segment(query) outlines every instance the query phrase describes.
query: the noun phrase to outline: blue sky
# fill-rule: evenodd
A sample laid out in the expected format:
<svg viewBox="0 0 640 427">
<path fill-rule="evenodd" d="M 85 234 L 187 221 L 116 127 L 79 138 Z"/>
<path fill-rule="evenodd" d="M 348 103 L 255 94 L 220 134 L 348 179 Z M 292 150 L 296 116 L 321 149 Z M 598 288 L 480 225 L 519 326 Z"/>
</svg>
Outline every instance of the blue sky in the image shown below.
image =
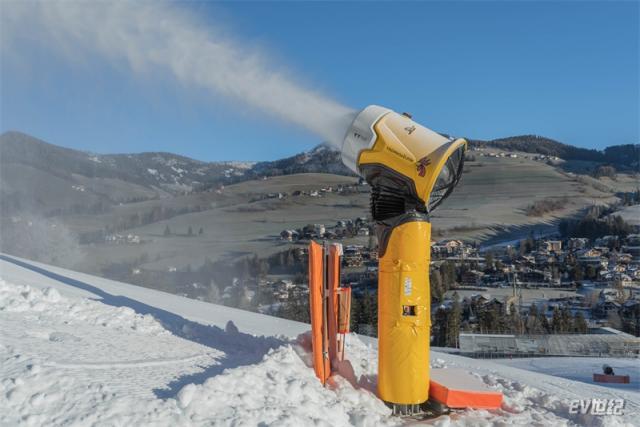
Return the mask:
<svg viewBox="0 0 640 427">
<path fill-rule="evenodd" d="M 414 114 L 413 118 L 432 129 L 458 136 L 486 139 L 532 133 L 584 147 L 601 149 L 608 145 L 639 142 L 639 2 L 463 2 L 383 2 L 369 3 L 303 2 L 187 2 L 182 4 L 206 21 L 220 23 L 241 44 L 266 52 L 274 63 L 289 70 L 302 83 L 356 109 L 375 103 Z M 140 77 L 128 69 L 91 56 L 72 62 L 32 45 L 19 61 L 2 61 L 0 130 L 20 130 L 55 144 L 102 153 L 153 151 L 169 151 L 204 160 L 273 160 L 305 150 L 320 142 L 317 136 L 246 108 L 181 83 L 161 73 Z"/>
</svg>

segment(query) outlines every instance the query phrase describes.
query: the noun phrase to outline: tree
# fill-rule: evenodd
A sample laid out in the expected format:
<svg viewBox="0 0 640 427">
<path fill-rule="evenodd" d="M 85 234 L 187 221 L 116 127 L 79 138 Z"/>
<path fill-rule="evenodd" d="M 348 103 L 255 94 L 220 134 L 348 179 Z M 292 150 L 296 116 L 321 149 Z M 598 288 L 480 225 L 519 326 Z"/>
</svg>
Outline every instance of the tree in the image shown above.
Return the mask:
<svg viewBox="0 0 640 427">
<path fill-rule="evenodd" d="M 539 326 L 541 333 L 545 334 L 550 332 L 551 328 L 547 318 L 543 311 L 539 311 L 537 318 L 537 323 Z"/>
<path fill-rule="evenodd" d="M 502 332 L 503 327 L 503 323 L 496 307 L 491 307 L 486 309 L 479 314 L 479 324 L 481 332 L 492 333 L 498 332 Z"/>
<path fill-rule="evenodd" d="M 536 304 L 532 303 L 529 310 L 525 325 L 528 333 L 531 334 L 537 333 L 539 328 L 538 317 L 538 310 Z"/>
<path fill-rule="evenodd" d="M 557 334 L 562 332 L 563 330 L 563 326 L 562 315 L 560 311 L 556 306 L 553 311 L 552 317 L 551 328 L 554 334 Z"/>
<path fill-rule="evenodd" d="M 494 267 L 494 258 L 492 253 L 491 252 L 487 252 L 485 256 L 485 269 L 489 271 L 493 271 Z"/>
<path fill-rule="evenodd" d="M 585 276 L 589 279 L 593 279 L 597 277 L 597 268 L 592 265 L 588 265 L 586 269 Z"/>
<path fill-rule="evenodd" d="M 371 251 L 376 250 L 376 249 L 378 245 L 377 238 L 374 232 L 369 234 L 368 243 L 368 249 Z"/>
<path fill-rule="evenodd" d="M 166 225 L 163 235 L 166 237 L 166 236 L 170 236 L 171 235 L 171 231 L 168 225 Z"/>
<path fill-rule="evenodd" d="M 445 347 L 447 339 L 447 325 L 448 321 L 447 317 L 447 313 L 444 307 L 441 306 L 437 308 L 434 317 L 433 327 L 432 329 L 434 346 L 441 347 Z"/>
<path fill-rule="evenodd" d="M 360 299 L 355 297 L 355 295 L 352 295 L 351 303 L 350 322 L 350 329 L 352 332 L 359 333 L 359 321 L 362 315 L 362 307 Z"/>
<path fill-rule="evenodd" d="M 511 302 L 509 309 L 509 313 L 508 320 L 511 331 L 517 334 L 522 334 L 523 332 L 522 324 L 522 320 L 518 311 L 515 304 Z"/>
<path fill-rule="evenodd" d="M 238 287 L 238 291 L 237 308 L 245 310 L 250 310 L 252 307 L 252 298 L 249 297 L 248 289 L 243 285 Z M 298 319 L 293 319 L 296 320 Z"/>
<path fill-rule="evenodd" d="M 460 330 L 461 316 L 461 307 L 459 302 L 456 298 L 453 303 L 450 310 L 447 314 L 446 323 L 446 347 L 458 347 L 458 338 Z"/>
<path fill-rule="evenodd" d="M 575 315 L 573 321 L 573 328 L 572 326 L 573 331 L 579 333 L 583 333 L 581 334 L 587 333 L 588 328 L 587 323 L 581 311 L 578 311 Z"/>
<path fill-rule="evenodd" d="M 450 261 L 446 261 L 441 265 L 440 272 L 442 277 L 442 281 L 443 289 L 445 292 L 455 286 L 456 278 L 456 273 L 455 264 Z"/>
<path fill-rule="evenodd" d="M 213 279 L 210 282 L 208 291 L 207 296 L 207 301 L 214 303 L 218 303 L 220 300 L 220 291 L 218 286 Z"/>
<path fill-rule="evenodd" d="M 371 330 L 374 335 L 376 335 L 378 318 L 377 303 L 377 294 L 373 292 L 367 290 L 365 291 L 362 303 L 363 324 L 367 324 L 371 326 Z"/>
<path fill-rule="evenodd" d="M 561 332 L 564 333 L 571 331 L 573 322 L 571 313 L 568 308 L 569 307 L 565 306 L 561 309 Z"/>
<path fill-rule="evenodd" d="M 600 166 L 594 171 L 593 176 L 596 178 L 606 177 L 610 178 L 614 180 L 616 179 L 616 170 L 613 166 L 607 165 L 604 165 Z"/>
<path fill-rule="evenodd" d="M 292 267 L 296 265 L 295 257 L 292 250 L 290 248 L 287 252 L 286 261 L 286 266 L 288 267 Z"/>
<path fill-rule="evenodd" d="M 584 278 L 584 272 L 582 267 L 580 264 L 576 264 L 574 267 L 573 272 L 573 279 L 578 282 L 583 280 Z"/>
<path fill-rule="evenodd" d="M 444 290 L 442 282 L 442 277 L 439 270 L 433 268 L 430 273 L 430 288 L 432 301 L 440 303 L 443 302 L 444 294 Z"/>
</svg>

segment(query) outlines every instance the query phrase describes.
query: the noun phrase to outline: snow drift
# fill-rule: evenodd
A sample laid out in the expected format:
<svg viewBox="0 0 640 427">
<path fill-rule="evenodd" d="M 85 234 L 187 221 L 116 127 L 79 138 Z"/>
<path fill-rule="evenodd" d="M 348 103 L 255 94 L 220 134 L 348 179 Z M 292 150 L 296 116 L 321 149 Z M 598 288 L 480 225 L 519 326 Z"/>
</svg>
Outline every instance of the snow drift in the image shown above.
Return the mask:
<svg viewBox="0 0 640 427">
<path fill-rule="evenodd" d="M 0 326 L 2 337 L 0 348 L 0 425 L 212 425 L 353 425 L 399 425 L 406 421 L 394 416 L 375 395 L 377 356 L 376 341 L 349 334 L 346 351 L 350 364 L 344 367 L 333 388 L 323 388 L 314 376 L 304 338 L 289 338 L 309 328 L 305 325 L 205 303 L 2 255 L 0 264 Z M 432 367 L 455 367 L 468 370 L 489 386 L 504 393 L 502 409 L 495 411 L 463 411 L 428 421 L 437 426 L 501 425 L 633 425 L 635 413 L 640 409 L 640 391 L 618 390 L 527 371 L 482 360 L 474 360 L 432 351 Z M 596 398 L 625 398 L 625 415 L 621 417 L 570 414 L 570 400 Z M 271 328 L 270 336 L 256 336 L 267 331 Z M 174 312 L 160 307 L 175 307 Z"/>
</svg>

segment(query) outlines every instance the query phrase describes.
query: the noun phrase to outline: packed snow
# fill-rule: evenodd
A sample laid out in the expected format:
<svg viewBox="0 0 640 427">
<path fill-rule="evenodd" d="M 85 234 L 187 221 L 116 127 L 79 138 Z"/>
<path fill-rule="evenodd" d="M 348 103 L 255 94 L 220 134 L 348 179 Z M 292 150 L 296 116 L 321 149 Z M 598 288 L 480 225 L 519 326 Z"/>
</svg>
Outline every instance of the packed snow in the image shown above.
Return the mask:
<svg viewBox="0 0 640 427">
<path fill-rule="evenodd" d="M 214 305 L 7 256 L 0 257 L 0 425 L 185 425 L 272 425 L 295 426 L 308 425 L 347 426 L 399 425 L 418 422 L 392 416 L 390 411 L 375 395 L 377 355 L 376 340 L 348 335 L 345 361 L 329 387 L 322 387 L 310 367 L 308 325 Z M 535 366 L 536 373 L 506 365 L 520 361 L 503 361 L 499 364 L 431 351 L 432 367 L 456 367 L 468 370 L 490 387 L 504 392 L 503 407 L 498 411 L 475 410 L 461 411 L 418 423 L 441 426 L 512 425 L 633 425 L 640 408 L 640 393 L 637 388 L 614 389 L 544 374 L 564 370 L 568 359 L 550 359 Z M 571 399 L 625 398 L 625 416 L 572 415 L 569 410 Z"/>
<path fill-rule="evenodd" d="M 593 374 L 602 374 L 604 365 L 612 367 L 616 375 L 628 375 L 630 378 L 630 383 L 626 384 L 605 384 L 609 388 L 615 388 L 623 390 L 640 392 L 640 363 L 638 359 L 609 358 L 587 357 L 574 358 L 558 357 L 543 358 L 502 359 L 495 361 L 497 363 L 534 372 L 543 373 L 589 384 L 593 384 Z"/>
</svg>

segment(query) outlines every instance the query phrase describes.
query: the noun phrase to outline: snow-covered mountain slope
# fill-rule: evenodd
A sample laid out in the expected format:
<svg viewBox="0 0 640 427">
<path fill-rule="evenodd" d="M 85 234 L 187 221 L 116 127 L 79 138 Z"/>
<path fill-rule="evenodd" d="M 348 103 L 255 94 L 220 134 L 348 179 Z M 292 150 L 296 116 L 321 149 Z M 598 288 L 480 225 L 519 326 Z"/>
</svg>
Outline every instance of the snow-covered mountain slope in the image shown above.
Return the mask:
<svg viewBox="0 0 640 427">
<path fill-rule="evenodd" d="M 298 335 L 309 329 L 308 325 L 209 304 L 7 256 L 0 256 L 0 425 L 261 425 L 397 425 L 407 422 L 394 416 L 375 396 L 377 352 L 375 340 L 349 335 L 346 352 L 350 363 L 344 365 L 332 388 L 322 388 L 309 367 L 308 341 Z M 504 404 L 499 411 L 464 411 L 425 422 L 436 425 L 633 425 L 640 408 L 639 391 L 610 389 L 479 360 L 475 360 L 432 351 L 432 367 L 462 367 L 477 375 L 481 380 L 505 394 Z M 626 400 L 624 417 L 569 414 L 570 399 L 621 398 Z"/>
</svg>

